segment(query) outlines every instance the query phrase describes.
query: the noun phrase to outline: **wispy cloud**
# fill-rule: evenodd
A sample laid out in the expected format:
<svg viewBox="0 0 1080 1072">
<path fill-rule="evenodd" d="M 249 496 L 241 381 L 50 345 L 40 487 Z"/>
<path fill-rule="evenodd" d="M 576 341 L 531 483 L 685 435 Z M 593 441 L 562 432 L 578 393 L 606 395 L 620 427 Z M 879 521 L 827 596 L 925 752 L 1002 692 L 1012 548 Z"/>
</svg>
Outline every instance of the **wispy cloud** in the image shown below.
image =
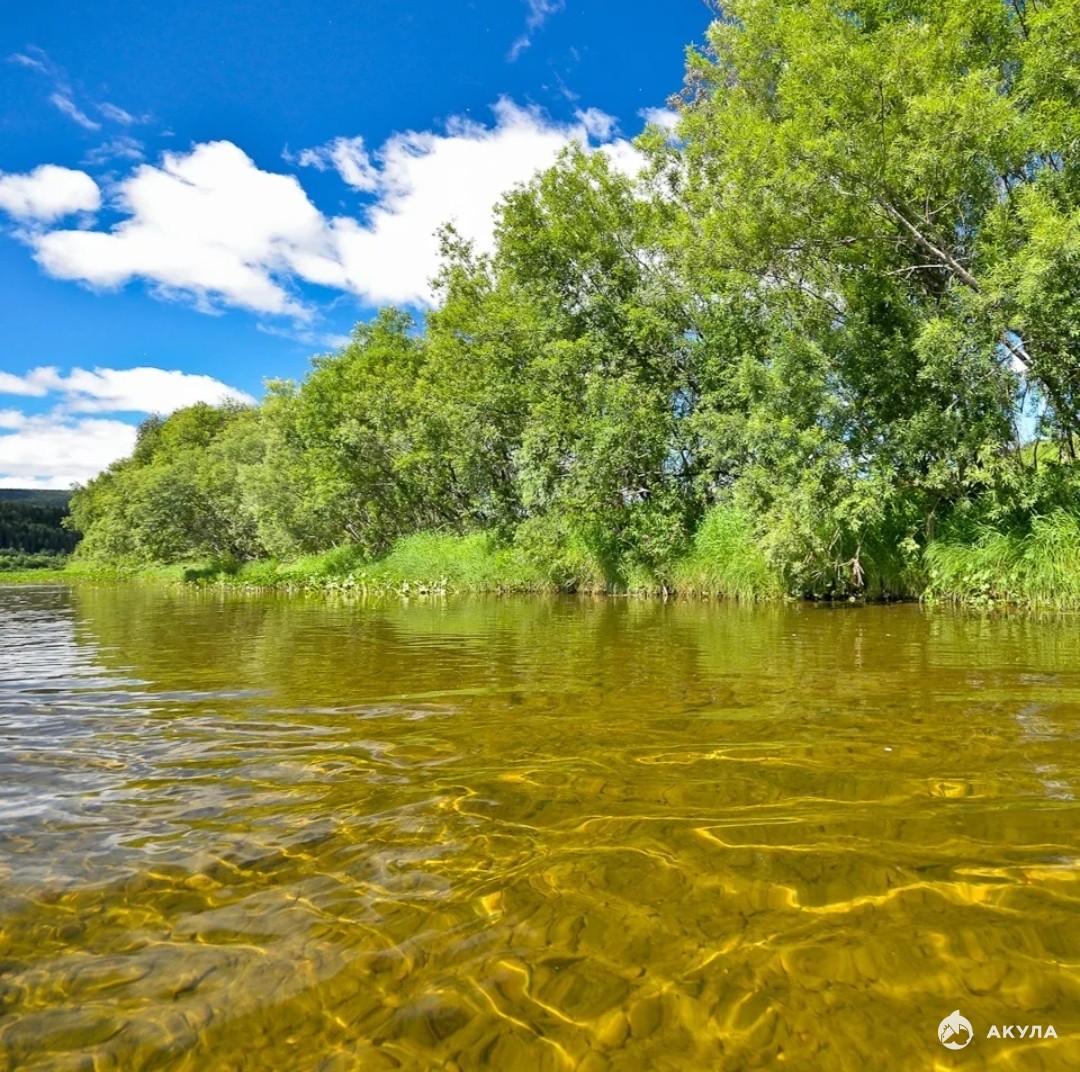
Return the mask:
<svg viewBox="0 0 1080 1072">
<path fill-rule="evenodd" d="M 529 11 L 527 19 L 525 32 L 516 39 L 509 50 L 508 61 L 513 62 L 526 50 L 532 45 L 535 33 L 553 16 L 561 12 L 565 7 L 565 0 L 527 0 Z"/>
<path fill-rule="evenodd" d="M 92 119 L 76 105 L 69 93 L 62 91 L 58 91 L 51 94 L 49 98 L 50 102 L 60 111 L 86 130 L 97 131 L 101 129 L 102 125 Z"/>
<path fill-rule="evenodd" d="M 39 53 L 44 56 L 42 51 L 32 46 L 24 53 L 15 53 L 8 58 L 10 62 L 44 73 L 48 73 L 49 69 L 47 58 L 42 59 L 32 53 Z"/>
<path fill-rule="evenodd" d="M 111 121 L 125 126 L 134 124 L 140 121 L 136 117 L 124 109 L 112 104 L 108 102 L 101 102 L 97 107 L 99 112 L 107 119 Z"/>
<path fill-rule="evenodd" d="M 327 350 L 339 350 L 351 341 L 350 335 L 308 329 L 301 326 L 288 327 L 259 321 L 256 325 L 256 330 L 267 335 L 301 343 L 306 347 Z"/>
<path fill-rule="evenodd" d="M 90 112 L 97 112 L 109 123 L 127 126 L 150 121 L 152 117 L 148 115 L 137 116 L 119 106 L 107 101 L 84 107 L 78 102 L 76 93 L 66 71 L 52 60 L 44 50 L 32 45 L 9 56 L 8 61 L 44 76 L 52 83 L 52 90 L 48 99 L 55 108 L 85 130 L 98 131 L 102 129 L 102 123 L 91 116 Z"/>
<path fill-rule="evenodd" d="M 103 143 L 85 154 L 83 158 L 83 163 L 90 165 L 100 166 L 116 160 L 141 161 L 145 155 L 145 145 L 137 139 L 128 135 L 121 135 Z"/>
</svg>

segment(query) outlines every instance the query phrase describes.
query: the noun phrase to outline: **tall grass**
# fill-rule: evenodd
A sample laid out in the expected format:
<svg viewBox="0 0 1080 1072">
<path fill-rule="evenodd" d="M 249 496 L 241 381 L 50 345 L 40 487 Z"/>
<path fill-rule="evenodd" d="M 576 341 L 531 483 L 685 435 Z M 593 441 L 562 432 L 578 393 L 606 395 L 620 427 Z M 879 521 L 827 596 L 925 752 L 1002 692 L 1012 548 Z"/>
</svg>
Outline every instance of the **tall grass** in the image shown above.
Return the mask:
<svg viewBox="0 0 1080 1072">
<path fill-rule="evenodd" d="M 1009 529 L 980 525 L 965 533 L 948 534 L 930 543 L 925 552 L 928 580 L 925 593 L 928 598 L 978 603 L 1004 603 L 1065 609 L 1080 608 L 1080 516 L 1060 508 L 1046 515 L 1033 517 L 1028 526 Z"/>
<path fill-rule="evenodd" d="M 221 563 L 188 572 L 188 580 L 249 588 L 326 590 L 333 591 L 395 591 L 407 593 L 492 592 L 619 591 L 643 595 L 674 591 L 691 595 L 724 597 L 746 601 L 778 597 L 784 593 L 780 574 L 769 566 L 744 516 L 729 507 L 716 507 L 706 516 L 695 537 L 690 554 L 666 571 L 666 584 L 641 567 L 628 570 L 614 585 L 587 550 L 572 543 L 549 560 L 542 547 L 505 546 L 484 532 L 465 535 L 423 532 L 398 539 L 383 558 L 365 561 L 349 546 L 288 562 L 262 561 L 240 564 Z"/>
<path fill-rule="evenodd" d="M 502 546 L 489 534 L 452 535 L 429 532 L 415 534 L 398 539 L 385 557 L 364 567 L 362 575 L 380 585 L 399 589 L 405 586 L 471 592 L 544 591 L 553 588 L 539 567 L 517 548 Z"/>
<path fill-rule="evenodd" d="M 772 568 L 755 538 L 751 524 L 741 512 L 730 506 L 717 504 L 706 514 L 695 535 L 689 555 L 674 564 L 671 570 L 672 585 L 677 592 L 690 595 L 723 597 L 743 601 L 776 598 L 784 594 L 784 585 L 779 572 Z"/>
</svg>

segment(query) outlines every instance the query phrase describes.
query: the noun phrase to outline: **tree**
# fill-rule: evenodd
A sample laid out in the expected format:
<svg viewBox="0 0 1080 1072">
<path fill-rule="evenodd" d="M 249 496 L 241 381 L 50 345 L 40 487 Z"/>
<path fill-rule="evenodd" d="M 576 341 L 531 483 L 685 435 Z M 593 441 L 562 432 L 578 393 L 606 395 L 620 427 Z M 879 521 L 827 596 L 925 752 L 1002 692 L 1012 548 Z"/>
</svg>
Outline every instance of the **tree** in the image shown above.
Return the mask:
<svg viewBox="0 0 1080 1072">
<path fill-rule="evenodd" d="M 996 486 L 1021 458 L 1017 406 L 1024 387 L 1035 388 L 1048 402 L 1047 422 L 1068 446 L 1075 431 L 1075 357 L 1035 311 L 1050 310 L 1054 324 L 1069 323 L 1078 291 L 1067 282 L 1055 301 L 1040 291 L 1025 261 L 1040 241 L 1031 206 L 1076 183 L 1065 140 L 1051 129 L 1072 86 L 1048 88 L 1030 60 L 1040 34 L 1063 44 L 1067 4 L 1026 5 L 998 0 L 835 4 L 822 0 L 735 0 L 709 31 L 709 50 L 692 56 L 677 149 L 669 153 L 667 176 L 685 215 L 684 257 L 708 292 L 710 280 L 740 275 L 767 308 L 773 328 L 769 345 L 747 369 L 752 412 L 745 446 L 752 479 L 740 482 L 740 493 L 766 512 L 779 557 L 797 562 L 833 547 L 826 572 L 849 560 L 857 570 L 860 537 L 873 524 L 906 519 L 914 506 L 925 533 L 948 505 Z M 1054 226 L 1057 245 L 1041 255 L 1060 283 L 1069 232 Z M 754 446 L 754 425 L 767 441 Z"/>
</svg>

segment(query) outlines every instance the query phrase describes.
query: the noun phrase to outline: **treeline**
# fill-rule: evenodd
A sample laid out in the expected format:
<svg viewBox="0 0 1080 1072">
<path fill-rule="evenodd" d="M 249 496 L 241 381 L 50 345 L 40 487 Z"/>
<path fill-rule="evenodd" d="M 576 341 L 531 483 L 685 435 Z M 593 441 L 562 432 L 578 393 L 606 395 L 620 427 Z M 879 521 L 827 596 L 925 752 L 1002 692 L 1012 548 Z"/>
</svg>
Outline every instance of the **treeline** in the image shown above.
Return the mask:
<svg viewBox="0 0 1080 1072">
<path fill-rule="evenodd" d="M 17 502 L 28 504 L 58 507 L 67 510 L 71 497 L 71 492 L 67 490 L 55 489 L 40 489 L 0 488 L 0 502 Z"/>
<path fill-rule="evenodd" d="M 66 502 L 68 495 L 62 492 L 50 497 L 41 498 L 33 493 L 10 492 L 0 492 L 0 554 L 6 552 L 64 554 L 73 551 L 79 539 L 79 534 L 63 526 L 68 513 Z"/>
<path fill-rule="evenodd" d="M 436 306 L 419 325 L 404 311 L 384 310 L 338 353 L 319 357 L 303 383 L 275 382 L 257 409 L 195 407 L 143 425 L 135 452 L 77 493 L 72 506 L 86 557 L 135 562 L 293 557 L 347 545 L 371 560 L 414 532 L 481 533 L 554 584 L 838 594 L 1005 594 L 1036 584 L 1080 583 L 1076 452 L 1080 421 L 1080 0 L 791 0 L 734 0 L 690 58 L 675 132 L 652 128 L 637 142 L 645 166 L 631 179 L 600 154 L 570 149 L 554 168 L 506 195 L 498 211 L 495 253 L 483 256 L 447 229 Z"/>
</svg>

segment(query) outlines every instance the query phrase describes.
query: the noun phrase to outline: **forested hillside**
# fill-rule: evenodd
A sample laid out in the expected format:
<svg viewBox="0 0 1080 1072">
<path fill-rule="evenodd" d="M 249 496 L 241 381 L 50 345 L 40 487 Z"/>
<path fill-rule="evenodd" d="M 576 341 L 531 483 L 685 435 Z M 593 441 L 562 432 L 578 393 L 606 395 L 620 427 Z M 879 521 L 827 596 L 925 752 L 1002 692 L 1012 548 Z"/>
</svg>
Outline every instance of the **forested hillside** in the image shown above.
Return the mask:
<svg viewBox="0 0 1080 1072">
<path fill-rule="evenodd" d="M 0 488 L 0 503 L 19 503 L 60 508 L 66 510 L 70 504 L 71 492 L 66 490 L 42 489 L 24 489 Z"/>
<path fill-rule="evenodd" d="M 69 492 L 14 489 L 0 489 L 0 570 L 29 568 L 38 565 L 54 564 L 56 556 L 70 553 L 78 543 L 79 534 L 63 525 L 68 514 Z"/>
<path fill-rule="evenodd" d="M 447 229 L 437 305 L 422 321 L 388 308 L 338 353 L 318 357 L 303 383 L 274 383 L 257 409 L 196 407 L 143 426 L 135 452 L 74 496 L 85 557 L 128 562 L 286 558 L 347 545 L 354 561 L 371 560 L 416 533 L 483 534 L 484 546 L 555 585 L 821 595 L 941 594 L 961 597 L 1080 601 L 1077 444 L 1080 431 L 1080 8 L 1079 0 L 860 0 L 733 0 L 690 59 L 675 132 L 654 128 L 639 140 L 644 167 L 636 180 L 578 149 L 501 202 L 494 254 L 481 255 Z"/>
</svg>

